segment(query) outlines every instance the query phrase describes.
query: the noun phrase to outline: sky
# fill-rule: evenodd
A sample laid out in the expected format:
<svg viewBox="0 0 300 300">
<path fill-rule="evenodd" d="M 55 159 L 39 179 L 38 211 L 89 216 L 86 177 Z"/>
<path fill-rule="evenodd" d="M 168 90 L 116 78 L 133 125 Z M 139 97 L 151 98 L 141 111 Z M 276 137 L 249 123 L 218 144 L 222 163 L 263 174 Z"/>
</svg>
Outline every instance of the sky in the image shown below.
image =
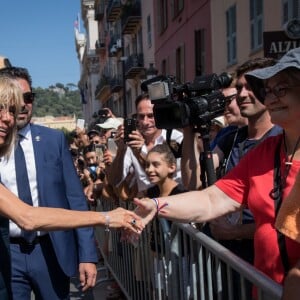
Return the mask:
<svg viewBox="0 0 300 300">
<path fill-rule="evenodd" d="M 58 83 L 66 84 L 70 83 L 77 84 L 80 78 L 80 67 L 75 47 L 74 24 L 80 10 L 80 0 L 7 0 L 1 1 L 0 18 L 0 56 L 8 57 L 12 65 L 27 68 L 32 77 L 33 83 L 33 87 L 38 87 L 47 88 L 51 85 Z M 82 21 L 79 26 L 82 28 Z"/>
</svg>

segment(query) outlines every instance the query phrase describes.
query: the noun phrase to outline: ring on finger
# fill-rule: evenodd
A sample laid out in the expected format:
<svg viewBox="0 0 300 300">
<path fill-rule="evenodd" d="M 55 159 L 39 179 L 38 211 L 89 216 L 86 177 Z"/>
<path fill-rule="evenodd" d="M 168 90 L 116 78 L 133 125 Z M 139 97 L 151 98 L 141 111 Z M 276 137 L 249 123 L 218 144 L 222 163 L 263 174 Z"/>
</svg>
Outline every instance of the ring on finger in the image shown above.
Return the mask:
<svg viewBox="0 0 300 300">
<path fill-rule="evenodd" d="M 134 218 L 131 220 L 131 223 L 134 227 L 136 224 L 136 220 Z"/>
</svg>

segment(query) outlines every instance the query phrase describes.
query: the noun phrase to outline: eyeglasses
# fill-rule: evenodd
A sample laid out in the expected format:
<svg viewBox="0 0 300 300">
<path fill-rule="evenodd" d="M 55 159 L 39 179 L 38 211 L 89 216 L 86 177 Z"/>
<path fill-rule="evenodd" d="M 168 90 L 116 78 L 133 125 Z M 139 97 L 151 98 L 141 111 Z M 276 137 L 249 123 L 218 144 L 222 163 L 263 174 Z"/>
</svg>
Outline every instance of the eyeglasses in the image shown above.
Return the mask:
<svg viewBox="0 0 300 300">
<path fill-rule="evenodd" d="M 225 102 L 228 106 L 231 102 L 232 101 L 235 99 L 236 99 L 237 94 L 231 94 L 233 95 L 225 96 L 225 98 L 224 96 Z"/>
<path fill-rule="evenodd" d="M 23 99 L 25 104 L 29 104 L 33 103 L 35 97 L 35 93 L 31 92 L 25 92 L 27 93 L 23 93 Z"/>
<path fill-rule="evenodd" d="M 265 99 L 269 98 L 270 99 L 284 97 L 289 89 L 300 87 L 299 85 L 293 86 L 281 86 L 279 85 L 272 88 L 268 87 L 262 88 L 260 93 L 262 98 Z"/>
</svg>

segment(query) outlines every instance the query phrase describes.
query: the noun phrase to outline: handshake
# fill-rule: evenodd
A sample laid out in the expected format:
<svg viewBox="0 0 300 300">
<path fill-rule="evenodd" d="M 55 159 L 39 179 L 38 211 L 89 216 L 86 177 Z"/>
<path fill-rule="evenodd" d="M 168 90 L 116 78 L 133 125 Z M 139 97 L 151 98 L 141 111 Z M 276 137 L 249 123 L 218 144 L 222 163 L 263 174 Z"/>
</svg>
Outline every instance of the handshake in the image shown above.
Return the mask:
<svg viewBox="0 0 300 300">
<path fill-rule="evenodd" d="M 164 207 L 159 207 L 158 199 L 154 198 L 150 199 L 151 198 L 144 198 L 140 199 L 136 198 L 135 197 L 134 202 L 138 207 L 135 209 L 133 217 L 130 222 L 132 227 L 131 230 L 126 230 L 128 229 L 123 230 L 121 239 L 131 243 L 135 246 L 137 246 L 137 242 L 139 238 L 142 231 L 145 227 L 157 214 L 161 209 L 168 205 L 166 204 L 162 206 Z"/>
</svg>

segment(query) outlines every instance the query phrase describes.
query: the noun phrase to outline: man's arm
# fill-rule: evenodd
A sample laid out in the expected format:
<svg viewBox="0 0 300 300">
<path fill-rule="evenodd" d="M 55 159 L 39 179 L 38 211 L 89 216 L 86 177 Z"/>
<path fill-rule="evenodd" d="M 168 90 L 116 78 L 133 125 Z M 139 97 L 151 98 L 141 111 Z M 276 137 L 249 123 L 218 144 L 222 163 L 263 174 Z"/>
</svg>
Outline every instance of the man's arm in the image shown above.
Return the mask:
<svg viewBox="0 0 300 300">
<path fill-rule="evenodd" d="M 199 161 L 199 157 L 200 153 L 195 140 L 196 138 L 194 133 L 192 127 L 184 127 L 183 132 L 184 136 L 182 144 L 181 172 L 182 176 L 182 182 L 185 187 L 189 190 L 196 190 L 201 187 L 200 174 L 201 174 Z"/>
<path fill-rule="evenodd" d="M 201 188 L 202 184 L 200 179 L 201 173 L 200 163 L 199 159 L 200 157 L 200 153 L 203 152 L 203 147 L 202 140 L 198 137 L 199 135 L 194 132 L 192 127 L 188 126 L 183 129 L 184 137 L 183 141 L 182 150 L 181 167 L 182 181 L 185 187 L 189 190 L 197 190 Z M 219 157 L 223 154 L 219 148 L 217 152 L 214 151 L 213 155 L 213 159 L 214 169 L 216 169 L 219 165 L 220 160 Z"/>
<path fill-rule="evenodd" d="M 113 186 L 117 186 L 124 179 L 123 176 L 124 161 L 127 147 L 123 144 L 118 144 L 118 149 L 115 157 L 106 173 L 107 180 L 109 184 Z"/>
<path fill-rule="evenodd" d="M 110 166 L 106 173 L 107 180 L 110 185 L 114 187 L 118 186 L 124 179 L 124 168 L 125 158 L 127 151 L 127 146 L 124 142 L 124 126 L 120 125 L 117 130 L 115 137 L 115 142 L 117 145 L 117 153 Z"/>
</svg>

